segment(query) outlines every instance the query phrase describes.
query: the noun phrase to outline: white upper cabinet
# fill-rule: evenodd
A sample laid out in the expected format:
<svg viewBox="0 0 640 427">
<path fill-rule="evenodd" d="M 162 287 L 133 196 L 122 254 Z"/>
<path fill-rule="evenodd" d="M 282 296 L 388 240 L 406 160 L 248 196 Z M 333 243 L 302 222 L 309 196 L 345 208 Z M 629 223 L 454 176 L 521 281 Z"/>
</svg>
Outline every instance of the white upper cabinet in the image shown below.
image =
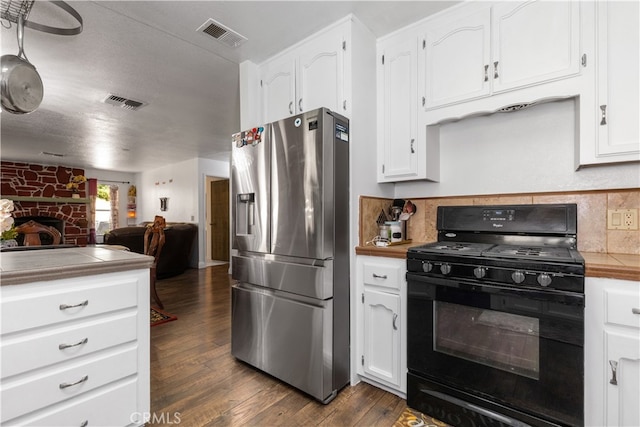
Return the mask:
<svg viewBox="0 0 640 427">
<path fill-rule="evenodd" d="M 297 77 L 298 112 L 309 111 L 317 108 L 326 107 L 341 114 L 345 114 L 346 103 L 343 84 L 344 80 L 344 54 L 346 47 L 346 41 L 343 32 L 338 29 L 327 33 L 309 42 L 305 47 L 298 58 Z"/>
<path fill-rule="evenodd" d="M 290 116 L 296 113 L 295 103 L 296 99 L 295 85 L 296 63 L 295 59 L 291 56 L 286 56 L 276 61 L 270 62 L 262 68 L 262 76 L 261 81 L 263 106 L 263 122 L 268 123 L 278 119 Z"/>
<path fill-rule="evenodd" d="M 417 119 L 418 101 L 416 72 L 417 68 L 417 39 L 409 39 L 398 44 L 387 46 L 381 50 L 379 57 L 379 75 L 381 82 L 379 89 L 379 105 L 381 105 L 382 116 L 379 125 L 382 142 L 379 155 L 378 176 L 378 182 L 406 177 L 414 177 L 417 173 L 418 144 L 417 137 Z"/>
<path fill-rule="evenodd" d="M 520 3 L 500 2 L 492 7 L 491 31 L 492 47 L 492 61 L 489 67 L 490 77 L 493 82 L 493 93 L 577 74 L 580 70 L 580 58 L 579 43 L 580 29 L 579 2 L 571 1 L 543 1 L 537 0 Z"/>
<path fill-rule="evenodd" d="M 348 104 L 346 98 L 344 85 L 345 77 L 345 53 L 347 48 L 346 23 L 326 31 L 266 62 L 260 66 L 262 98 L 262 115 L 264 123 L 272 122 L 292 115 L 322 107 L 328 108 L 343 115 L 348 115 Z"/>
<path fill-rule="evenodd" d="M 462 6 L 444 16 L 435 18 L 428 24 L 424 37 L 424 59 L 422 63 L 420 73 L 424 83 L 424 106 L 427 110 L 575 75 L 580 72 L 580 2 L 554 2 L 533 0 L 525 2 L 498 2 L 490 6 L 472 5 L 475 10 Z"/>
<path fill-rule="evenodd" d="M 596 120 L 596 146 L 584 153 L 583 164 L 617 161 L 640 161 L 640 147 L 638 119 L 640 117 L 639 98 L 640 63 L 639 5 L 637 1 L 626 2 L 616 1 L 598 1 L 597 6 L 597 15 L 598 51 L 596 102 L 593 113 Z"/>
<path fill-rule="evenodd" d="M 486 8 L 467 15 L 457 16 L 452 20 L 437 24 L 426 33 L 423 46 L 424 64 L 421 77 L 425 82 L 425 108 L 431 108 L 490 94 L 489 70 L 490 54 L 490 9 Z"/>
</svg>

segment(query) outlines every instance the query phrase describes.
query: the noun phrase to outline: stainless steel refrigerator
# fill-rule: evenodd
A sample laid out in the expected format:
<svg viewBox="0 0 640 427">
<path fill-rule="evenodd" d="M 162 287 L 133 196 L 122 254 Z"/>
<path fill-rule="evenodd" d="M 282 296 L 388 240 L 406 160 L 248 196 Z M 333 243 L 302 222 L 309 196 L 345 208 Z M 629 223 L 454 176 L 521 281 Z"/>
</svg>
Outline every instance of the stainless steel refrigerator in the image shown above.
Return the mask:
<svg viewBox="0 0 640 427">
<path fill-rule="evenodd" d="M 329 403 L 349 381 L 349 135 L 349 123 L 347 119 L 326 109 L 318 109 L 233 135 L 231 178 L 232 198 L 232 277 L 236 281 L 232 288 L 232 354 L 237 358 L 307 393 L 322 402 Z"/>
</svg>

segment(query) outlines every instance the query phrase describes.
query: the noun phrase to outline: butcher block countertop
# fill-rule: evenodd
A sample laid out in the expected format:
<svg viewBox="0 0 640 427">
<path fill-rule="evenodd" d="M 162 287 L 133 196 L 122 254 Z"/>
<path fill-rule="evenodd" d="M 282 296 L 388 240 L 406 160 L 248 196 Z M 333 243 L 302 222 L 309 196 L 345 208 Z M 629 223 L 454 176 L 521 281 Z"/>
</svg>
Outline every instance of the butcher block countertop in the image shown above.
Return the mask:
<svg viewBox="0 0 640 427">
<path fill-rule="evenodd" d="M 0 253 L 0 282 L 1 286 L 48 280 L 54 280 L 82 276 L 138 269 L 149 269 L 153 262 L 153 257 L 148 256 L 105 246 L 91 246 L 89 247 L 77 247 L 54 249 L 7 251 Z"/>
<path fill-rule="evenodd" d="M 636 281 L 640 281 L 640 255 L 624 254 L 613 254 L 586 252 L 580 252 L 585 260 L 585 273 L 587 277 L 611 278 L 616 279 Z M 407 250 L 411 247 L 420 245 L 427 242 L 413 242 L 406 244 L 386 247 L 364 246 L 356 246 L 356 254 L 362 255 L 397 258 L 405 258 Z"/>
</svg>

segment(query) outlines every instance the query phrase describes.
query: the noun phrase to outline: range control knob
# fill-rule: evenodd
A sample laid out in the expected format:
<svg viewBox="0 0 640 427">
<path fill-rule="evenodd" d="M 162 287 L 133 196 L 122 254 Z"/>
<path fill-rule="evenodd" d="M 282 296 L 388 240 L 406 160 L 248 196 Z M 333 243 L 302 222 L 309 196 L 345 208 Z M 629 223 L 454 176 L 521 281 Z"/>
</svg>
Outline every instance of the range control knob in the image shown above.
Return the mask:
<svg viewBox="0 0 640 427">
<path fill-rule="evenodd" d="M 537 281 L 541 286 L 546 287 L 550 284 L 551 284 L 552 280 L 551 276 L 548 276 L 550 275 L 546 273 L 542 273 L 537 276 Z"/>
<path fill-rule="evenodd" d="M 429 272 L 432 270 L 433 266 L 430 261 L 429 263 L 428 261 L 422 263 L 422 268 L 425 273 Z"/>
<path fill-rule="evenodd" d="M 443 263 L 440 267 L 442 274 L 446 275 L 450 273 L 451 271 L 451 265 L 446 263 Z"/>
<path fill-rule="evenodd" d="M 474 276 L 479 279 L 483 278 L 485 277 L 487 272 L 487 268 L 483 267 L 476 267 L 473 271 Z"/>
<path fill-rule="evenodd" d="M 523 283 L 525 279 L 525 275 L 522 271 L 518 270 L 516 271 L 514 271 L 511 276 L 513 281 L 517 284 Z"/>
</svg>

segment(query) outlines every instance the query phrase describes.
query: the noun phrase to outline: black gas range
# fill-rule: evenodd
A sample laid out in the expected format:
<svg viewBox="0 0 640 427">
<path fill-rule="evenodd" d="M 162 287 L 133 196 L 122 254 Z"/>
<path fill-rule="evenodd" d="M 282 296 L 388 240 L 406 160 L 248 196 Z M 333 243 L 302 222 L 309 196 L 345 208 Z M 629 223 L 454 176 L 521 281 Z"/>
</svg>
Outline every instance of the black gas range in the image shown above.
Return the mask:
<svg viewBox="0 0 640 427">
<path fill-rule="evenodd" d="M 407 254 L 408 324 L 408 405 L 456 426 L 493 425 L 583 425 L 584 260 L 577 249 L 577 206 L 573 204 L 546 204 L 540 205 L 460 206 L 440 206 L 437 215 L 438 241 L 409 249 Z"/>
</svg>

